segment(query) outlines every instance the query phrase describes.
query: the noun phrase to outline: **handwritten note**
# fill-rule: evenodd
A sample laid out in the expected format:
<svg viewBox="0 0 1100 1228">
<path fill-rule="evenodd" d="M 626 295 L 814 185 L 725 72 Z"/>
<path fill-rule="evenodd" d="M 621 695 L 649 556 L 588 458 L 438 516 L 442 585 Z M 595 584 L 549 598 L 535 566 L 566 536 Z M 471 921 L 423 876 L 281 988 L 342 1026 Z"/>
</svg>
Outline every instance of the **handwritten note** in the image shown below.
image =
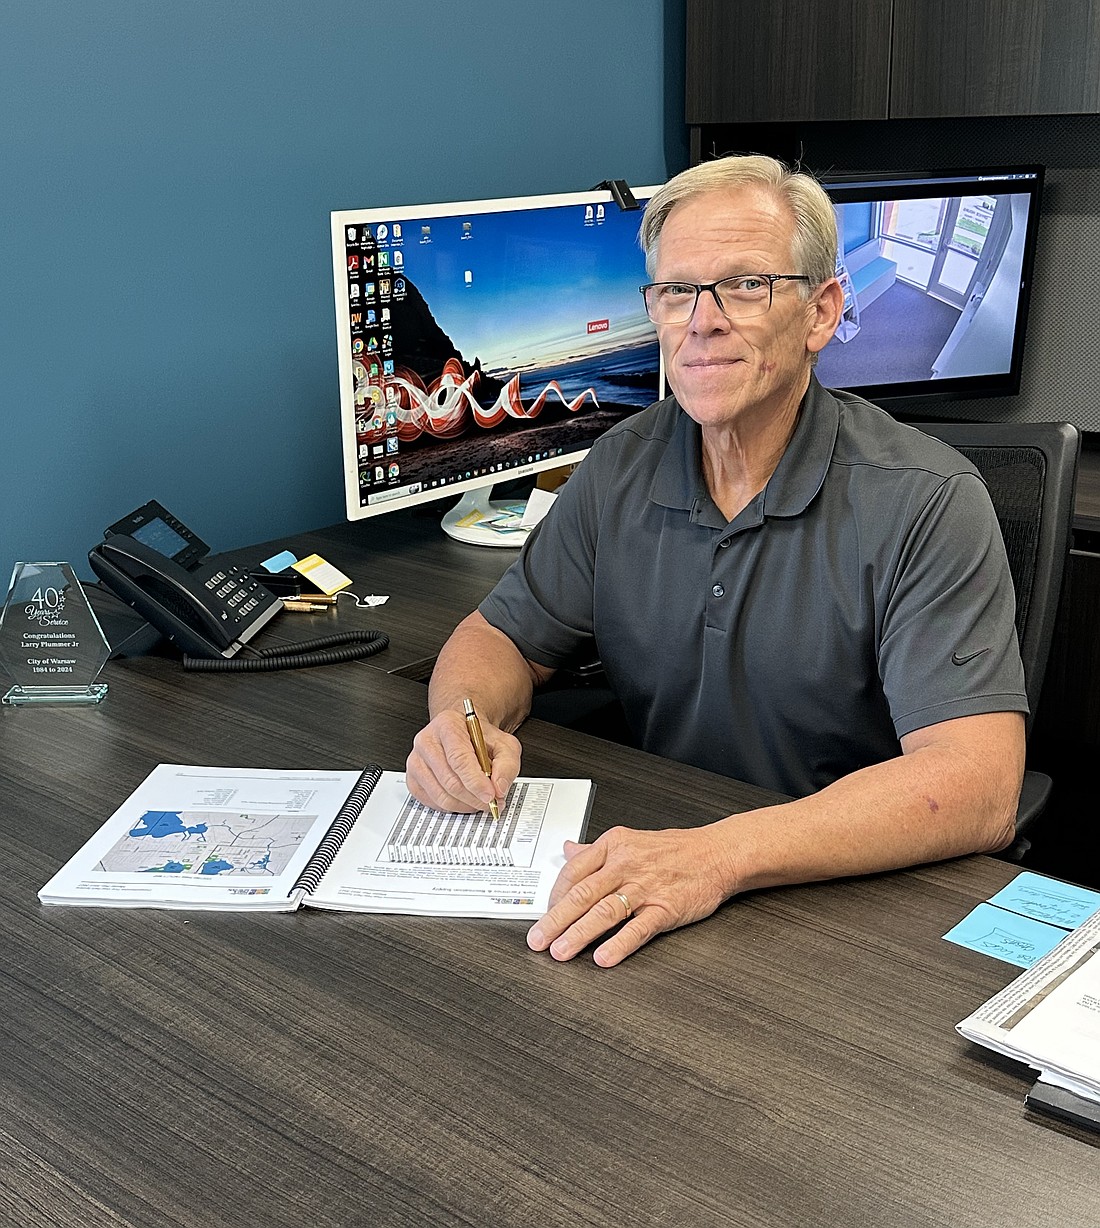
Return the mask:
<svg viewBox="0 0 1100 1228">
<path fill-rule="evenodd" d="M 1051 925 L 1015 914 L 987 903 L 981 903 L 943 937 L 952 942 L 1026 969 L 1064 938 L 1066 931 Z"/>
<path fill-rule="evenodd" d="M 1069 883 L 1030 872 L 1024 872 L 989 899 L 990 903 L 1018 914 L 1055 925 L 1067 930 L 1074 929 L 1100 908 L 1100 893 Z"/>
<path fill-rule="evenodd" d="M 1031 872 L 1023 872 L 986 902 L 979 905 L 943 937 L 952 942 L 1027 969 L 1100 907 L 1100 893 Z"/>
</svg>

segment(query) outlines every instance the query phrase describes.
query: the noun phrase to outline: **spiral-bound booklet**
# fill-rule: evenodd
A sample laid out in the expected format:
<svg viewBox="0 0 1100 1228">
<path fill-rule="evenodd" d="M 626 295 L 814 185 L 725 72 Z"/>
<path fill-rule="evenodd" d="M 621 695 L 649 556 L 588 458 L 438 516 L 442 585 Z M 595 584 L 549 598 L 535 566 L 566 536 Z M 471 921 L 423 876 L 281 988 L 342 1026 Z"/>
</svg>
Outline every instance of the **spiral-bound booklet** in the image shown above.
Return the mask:
<svg viewBox="0 0 1100 1228">
<path fill-rule="evenodd" d="M 38 894 L 44 904 L 195 909 L 292 911 L 302 905 L 353 911 L 484 917 L 536 918 L 546 910 L 550 890 L 563 863 L 563 841 L 583 839 L 595 786 L 587 779 L 517 778 L 495 821 L 488 813 L 462 814 L 439 811 L 422 805 L 408 793 L 403 774 L 371 766 L 362 771 L 254 770 L 160 764 Z"/>
</svg>

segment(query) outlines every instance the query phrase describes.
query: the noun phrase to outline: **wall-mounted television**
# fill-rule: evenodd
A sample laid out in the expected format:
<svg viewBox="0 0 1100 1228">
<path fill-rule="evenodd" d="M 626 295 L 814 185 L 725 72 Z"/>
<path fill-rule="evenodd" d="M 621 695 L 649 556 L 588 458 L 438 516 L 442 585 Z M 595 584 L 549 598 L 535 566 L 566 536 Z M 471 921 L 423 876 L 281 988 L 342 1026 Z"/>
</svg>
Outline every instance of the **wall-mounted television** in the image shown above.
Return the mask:
<svg viewBox="0 0 1100 1228">
<path fill-rule="evenodd" d="M 454 494 L 464 497 L 444 518 L 443 527 L 454 536 L 488 545 L 520 545 L 523 535 L 502 508 L 500 517 L 487 497 L 493 484 L 578 461 L 607 428 L 658 399 L 660 372 L 658 343 L 637 288 L 647 279 L 638 237 L 643 207 L 654 188 L 618 190 L 337 211 L 331 217 L 346 507 L 352 521 Z"/>
<path fill-rule="evenodd" d="M 823 384 L 887 402 L 900 397 L 974 397 L 1016 393 L 1019 389 L 1043 177 L 1041 166 L 1020 166 L 938 171 L 922 171 L 824 176 L 822 182 L 836 206 L 839 240 L 837 272 L 845 291 L 845 311 L 839 330 L 819 357 L 816 374 Z"/>
</svg>

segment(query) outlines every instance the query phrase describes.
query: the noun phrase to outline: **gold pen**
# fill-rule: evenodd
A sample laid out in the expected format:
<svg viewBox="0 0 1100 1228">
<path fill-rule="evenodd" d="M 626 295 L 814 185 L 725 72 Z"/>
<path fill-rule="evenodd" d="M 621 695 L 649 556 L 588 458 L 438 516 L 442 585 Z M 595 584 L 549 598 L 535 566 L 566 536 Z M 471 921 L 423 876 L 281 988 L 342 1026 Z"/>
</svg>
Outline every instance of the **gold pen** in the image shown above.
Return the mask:
<svg viewBox="0 0 1100 1228">
<path fill-rule="evenodd" d="M 487 777 L 491 778 L 492 765 L 479 721 L 470 699 L 464 697 L 463 702 L 465 719 L 472 742 L 481 768 Z M 499 820 L 499 809 L 494 797 L 489 803 L 489 810 L 494 820 Z"/>
</svg>

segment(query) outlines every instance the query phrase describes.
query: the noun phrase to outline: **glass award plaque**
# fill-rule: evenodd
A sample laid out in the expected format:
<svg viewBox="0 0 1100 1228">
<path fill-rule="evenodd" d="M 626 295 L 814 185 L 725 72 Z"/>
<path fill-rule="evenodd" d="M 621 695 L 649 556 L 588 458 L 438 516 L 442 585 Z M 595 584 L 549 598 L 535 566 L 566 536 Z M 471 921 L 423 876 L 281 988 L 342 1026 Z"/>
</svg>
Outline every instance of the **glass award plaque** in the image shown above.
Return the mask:
<svg viewBox="0 0 1100 1228">
<path fill-rule="evenodd" d="M 17 705 L 38 703 L 97 704 L 107 692 L 107 684 L 95 682 L 111 651 L 86 596 L 70 564 L 59 562 L 36 563 L 22 562 L 15 565 L 0 622 L 0 663 L 14 684 L 2 697 L 2 703 Z"/>
</svg>

